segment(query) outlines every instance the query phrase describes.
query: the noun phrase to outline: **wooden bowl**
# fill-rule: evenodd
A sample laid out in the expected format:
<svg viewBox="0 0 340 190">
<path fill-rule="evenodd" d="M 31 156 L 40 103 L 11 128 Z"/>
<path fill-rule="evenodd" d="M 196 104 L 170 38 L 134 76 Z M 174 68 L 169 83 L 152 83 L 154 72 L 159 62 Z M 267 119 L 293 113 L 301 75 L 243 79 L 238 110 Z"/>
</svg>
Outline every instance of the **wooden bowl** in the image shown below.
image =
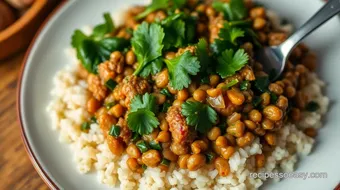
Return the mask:
<svg viewBox="0 0 340 190">
<path fill-rule="evenodd" d="M 44 19 L 55 5 L 58 0 L 35 0 L 34 2 L 24 15 L 22 16 L 11 25 L 4 30 L 0 32 L 0 60 L 1 60 L 25 48 L 29 44 L 35 33 L 43 21 Z"/>
</svg>

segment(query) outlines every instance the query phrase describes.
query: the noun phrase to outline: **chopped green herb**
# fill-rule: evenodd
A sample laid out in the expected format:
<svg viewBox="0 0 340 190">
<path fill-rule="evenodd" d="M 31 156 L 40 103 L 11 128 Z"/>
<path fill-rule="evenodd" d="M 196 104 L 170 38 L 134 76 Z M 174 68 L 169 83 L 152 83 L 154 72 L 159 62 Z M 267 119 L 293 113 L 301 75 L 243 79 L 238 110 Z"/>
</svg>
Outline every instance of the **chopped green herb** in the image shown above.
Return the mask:
<svg viewBox="0 0 340 190">
<path fill-rule="evenodd" d="M 139 63 L 137 68 L 134 73 L 135 75 L 139 75 L 143 68 L 159 57 L 162 56 L 162 51 L 164 46 L 163 43 L 164 36 L 164 32 L 163 28 L 159 25 L 155 23 L 149 24 L 145 22 L 143 22 L 134 32 L 132 40 L 131 38 L 131 43 L 134 49 L 138 62 Z"/>
<path fill-rule="evenodd" d="M 270 95 L 270 99 L 272 104 L 276 104 L 277 100 L 278 100 L 278 96 L 274 93 L 271 92 Z"/>
<path fill-rule="evenodd" d="M 198 59 L 194 56 L 188 51 L 187 51 L 182 54 L 182 55 L 170 60 L 165 60 L 165 62 L 168 68 L 169 74 L 170 84 L 174 89 L 179 90 L 183 89 L 188 87 L 191 81 L 190 76 L 191 75 L 195 75 L 198 73 L 200 66 Z"/>
<path fill-rule="evenodd" d="M 119 136 L 121 131 L 119 126 L 115 125 L 112 125 L 109 132 L 109 135 L 116 137 L 118 137 Z"/>
<path fill-rule="evenodd" d="M 105 104 L 106 109 L 108 109 L 108 110 L 113 107 L 116 103 L 114 102 L 110 102 Z"/>
<path fill-rule="evenodd" d="M 205 76 L 201 78 L 200 82 L 203 84 L 209 84 L 210 82 L 209 76 Z"/>
<path fill-rule="evenodd" d="M 134 142 L 140 138 L 140 135 L 138 133 L 134 132 L 132 134 L 131 141 Z"/>
<path fill-rule="evenodd" d="M 226 123 L 226 117 L 220 117 L 220 121 L 218 125 L 217 124 L 218 129 L 219 127 L 221 131 L 221 135 L 225 134 L 227 126 Z"/>
<path fill-rule="evenodd" d="M 167 166 L 169 166 L 171 162 L 170 161 L 170 160 L 163 158 L 160 164 Z"/>
<path fill-rule="evenodd" d="M 173 98 L 173 96 L 169 91 L 167 88 L 164 88 L 159 92 L 169 98 Z"/>
<path fill-rule="evenodd" d="M 239 83 L 238 79 L 234 79 L 232 80 L 223 87 L 224 90 L 227 90 L 233 86 Z"/>
<path fill-rule="evenodd" d="M 314 101 L 309 102 L 306 106 L 305 109 L 310 112 L 314 112 L 318 110 L 320 107 L 318 103 Z"/>
<path fill-rule="evenodd" d="M 91 122 L 93 123 L 97 123 L 97 120 L 95 116 L 92 116 L 90 119 Z"/>
<path fill-rule="evenodd" d="M 110 79 L 105 83 L 105 85 L 106 87 L 112 91 L 113 91 L 117 84 L 114 80 Z"/>
<path fill-rule="evenodd" d="M 218 74 L 223 78 L 225 78 L 234 74 L 241 69 L 247 64 L 249 58 L 248 57 L 248 56 L 243 49 L 240 49 L 236 51 L 236 53 L 231 49 L 227 50 L 225 50 L 219 58 L 218 56 L 218 62 L 217 67 L 216 69 Z"/>
<path fill-rule="evenodd" d="M 146 9 L 141 13 L 136 16 L 136 19 L 139 20 L 145 17 L 151 13 L 157 10 L 162 9 L 166 9 L 169 5 L 169 0 L 152 0 L 152 3 L 146 7 Z"/>
<path fill-rule="evenodd" d="M 149 144 L 152 149 L 158 150 L 162 150 L 162 148 L 160 144 L 154 141 L 150 141 L 150 143 Z"/>
<path fill-rule="evenodd" d="M 163 105 L 162 110 L 163 113 L 166 113 L 168 109 L 172 104 L 170 102 L 166 101 Z"/>
<path fill-rule="evenodd" d="M 86 122 L 84 122 L 81 126 L 81 130 L 84 131 L 88 130 L 89 128 L 90 130 L 90 123 Z"/>
<path fill-rule="evenodd" d="M 248 90 L 250 86 L 250 85 L 249 81 L 245 80 L 241 82 L 240 85 L 240 90 L 243 91 Z"/>
<path fill-rule="evenodd" d="M 255 108 L 259 106 L 261 104 L 262 100 L 262 98 L 258 96 L 255 96 L 253 99 L 252 103 Z"/>
<path fill-rule="evenodd" d="M 144 163 L 141 167 L 145 170 L 147 169 L 147 167 Z"/>
<path fill-rule="evenodd" d="M 163 20 L 161 23 L 165 34 L 163 43 L 164 45 L 164 49 L 167 50 L 174 47 L 177 48 L 183 46 L 185 42 L 185 23 L 183 19 L 181 19 L 181 18 L 183 14 L 175 14 L 170 16 L 169 15 L 168 19 Z"/>
<path fill-rule="evenodd" d="M 211 152 L 207 152 L 206 155 L 206 160 L 208 164 L 212 163 L 212 162 L 215 158 L 216 157 L 215 153 Z"/>
<path fill-rule="evenodd" d="M 201 133 L 206 133 L 216 122 L 218 117 L 216 111 L 211 107 L 209 105 L 198 102 L 190 101 L 186 101 L 186 102 L 182 104 L 182 114 L 186 117 L 186 121 L 188 125 L 196 127 L 195 128 L 195 130 L 199 131 Z"/>
<path fill-rule="evenodd" d="M 136 144 L 137 148 L 142 152 L 140 153 L 143 153 L 149 150 L 149 148 L 146 143 L 145 141 L 138 141 Z"/>
<path fill-rule="evenodd" d="M 254 81 L 254 85 L 256 88 L 257 89 L 261 92 L 263 93 L 267 91 L 268 91 L 268 87 L 270 83 L 268 76 L 264 76 L 260 77 L 256 77 L 256 80 Z"/>
</svg>

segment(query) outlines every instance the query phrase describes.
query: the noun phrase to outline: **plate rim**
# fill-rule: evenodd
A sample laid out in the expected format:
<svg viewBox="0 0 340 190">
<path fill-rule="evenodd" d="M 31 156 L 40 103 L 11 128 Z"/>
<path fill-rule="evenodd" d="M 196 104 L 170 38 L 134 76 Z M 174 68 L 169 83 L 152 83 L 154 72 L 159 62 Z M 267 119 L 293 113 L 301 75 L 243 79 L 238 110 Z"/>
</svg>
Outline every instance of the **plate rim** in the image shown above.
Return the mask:
<svg viewBox="0 0 340 190">
<path fill-rule="evenodd" d="M 51 189 L 59 189 L 58 185 L 57 184 L 48 174 L 44 169 L 40 163 L 36 156 L 32 150 L 31 145 L 27 139 L 25 128 L 23 126 L 23 121 L 21 111 L 21 98 L 22 82 L 24 74 L 28 59 L 30 55 L 34 45 L 36 44 L 36 41 L 42 32 L 45 28 L 47 24 L 61 9 L 63 7 L 67 4 L 68 1 L 61 1 L 52 12 L 48 15 L 39 28 L 33 38 L 28 48 L 25 53 L 19 73 L 17 85 L 16 101 L 16 105 L 17 119 L 19 126 L 21 139 L 24 145 L 25 150 L 29 158 L 29 159 L 37 173 L 47 186 Z"/>
</svg>

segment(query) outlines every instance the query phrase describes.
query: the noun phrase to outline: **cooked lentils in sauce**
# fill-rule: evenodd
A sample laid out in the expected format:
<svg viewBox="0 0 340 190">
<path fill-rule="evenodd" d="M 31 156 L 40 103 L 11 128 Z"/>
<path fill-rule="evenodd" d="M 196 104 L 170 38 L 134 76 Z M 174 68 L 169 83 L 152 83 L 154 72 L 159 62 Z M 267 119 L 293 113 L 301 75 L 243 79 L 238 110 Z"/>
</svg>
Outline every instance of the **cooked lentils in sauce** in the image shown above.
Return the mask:
<svg viewBox="0 0 340 190">
<path fill-rule="evenodd" d="M 227 176 L 230 171 L 228 160 L 238 148 L 248 146 L 258 137 L 263 147 L 263 153 L 255 156 L 257 169 L 264 166 L 267 153 L 271 152 L 276 144 L 276 132 L 287 122 L 298 122 L 302 111 L 311 103 L 301 89 L 307 85 L 307 75 L 316 69 L 316 57 L 304 44 L 300 44 L 293 50 L 283 74 L 279 80 L 270 82 L 270 74 L 264 72 L 261 63 L 255 59 L 254 53 L 257 47 L 279 45 L 286 39 L 288 34 L 273 27 L 266 15 L 266 9 L 248 0 L 226 0 L 214 5 L 211 1 L 188 0 L 176 7 L 174 1 L 167 1 L 169 6 L 147 12 L 141 16 L 142 12 L 149 9 L 151 5 L 144 7 L 132 7 L 126 13 L 123 25 L 109 31 L 103 38 L 124 39 L 128 44 L 122 49 L 110 51 L 105 62 L 101 61 L 90 70 L 83 62 L 79 66 L 78 73 L 80 78 L 86 79 L 91 96 L 87 104 L 87 110 L 93 117 L 82 126 L 85 133 L 88 129 L 89 123 L 98 123 L 112 153 L 119 156 L 126 152 L 128 156 L 127 165 L 133 171 L 141 173 L 148 167 L 158 167 L 165 172 L 172 166 L 194 171 L 206 165 L 213 165 L 221 176 Z M 156 38 L 161 39 L 158 45 L 152 44 L 137 51 L 151 52 L 158 48 L 158 54 L 150 59 L 137 54 L 136 43 L 154 42 Z M 219 9 L 218 5 L 229 5 L 233 11 L 232 3 L 241 4 L 245 10 L 244 15 L 238 16 L 237 11 L 229 13 Z M 307 135 L 315 137 L 316 131 L 310 128 L 305 131 Z M 237 35 L 237 30 L 242 33 L 234 39 L 227 39 L 227 36 Z M 142 42 L 137 40 L 148 35 L 149 39 Z M 239 65 L 224 69 L 226 65 L 234 63 Z M 199 52 L 200 43 L 206 53 Z M 143 25 L 148 31 L 141 35 Z M 181 24 L 172 28 L 174 21 Z M 176 32 L 182 33 L 182 37 L 178 38 Z M 142 59 L 144 67 L 139 66 Z M 169 17 L 174 18 L 163 23 Z M 154 31 L 161 31 L 163 37 L 158 33 Z M 237 56 L 244 61 L 236 60 Z M 160 61 L 158 67 L 155 60 Z M 145 71 L 151 67 L 151 71 Z"/>
</svg>

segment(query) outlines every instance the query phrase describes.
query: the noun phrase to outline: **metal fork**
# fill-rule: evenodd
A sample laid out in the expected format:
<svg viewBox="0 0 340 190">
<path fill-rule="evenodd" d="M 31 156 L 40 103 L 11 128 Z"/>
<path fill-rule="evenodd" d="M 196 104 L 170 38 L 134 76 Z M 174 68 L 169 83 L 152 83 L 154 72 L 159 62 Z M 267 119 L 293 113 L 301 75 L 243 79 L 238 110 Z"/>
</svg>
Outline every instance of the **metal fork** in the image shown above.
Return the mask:
<svg viewBox="0 0 340 190">
<path fill-rule="evenodd" d="M 329 0 L 324 6 L 303 25 L 284 42 L 278 46 L 271 46 L 259 49 L 255 53 L 257 59 L 263 66 L 264 71 L 271 74 L 272 80 L 276 79 L 280 76 L 283 71 L 285 67 L 286 61 L 292 49 L 303 39 L 317 28 L 323 24 L 335 15 L 340 12 L 340 0 Z M 340 39 L 334 39 L 339 41 Z"/>
</svg>

